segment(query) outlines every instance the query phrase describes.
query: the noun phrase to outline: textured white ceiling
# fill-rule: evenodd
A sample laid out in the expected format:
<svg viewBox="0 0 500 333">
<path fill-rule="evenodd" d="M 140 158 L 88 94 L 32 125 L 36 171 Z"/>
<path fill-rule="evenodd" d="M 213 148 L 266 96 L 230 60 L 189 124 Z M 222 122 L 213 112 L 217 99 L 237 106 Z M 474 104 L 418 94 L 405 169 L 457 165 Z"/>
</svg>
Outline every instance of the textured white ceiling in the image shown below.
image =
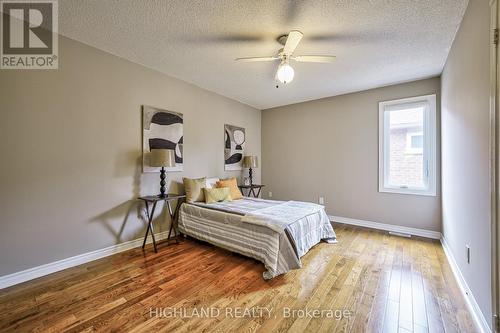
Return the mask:
<svg viewBox="0 0 500 333">
<path fill-rule="evenodd" d="M 171 0 L 167 1 L 109 0 L 59 0 L 59 28 L 61 34 L 239 101 L 261 109 L 304 101 L 439 75 L 467 5 L 467 0 L 321 0 L 299 1 L 271 0 Z M 298 29 L 305 35 L 294 54 L 335 54 L 338 60 L 332 64 L 291 63 L 295 70 L 295 79 L 289 85 L 276 89 L 274 77 L 278 63 L 238 63 L 233 60 L 237 57 L 275 55 L 281 45 L 274 39 L 292 29 Z"/>
</svg>

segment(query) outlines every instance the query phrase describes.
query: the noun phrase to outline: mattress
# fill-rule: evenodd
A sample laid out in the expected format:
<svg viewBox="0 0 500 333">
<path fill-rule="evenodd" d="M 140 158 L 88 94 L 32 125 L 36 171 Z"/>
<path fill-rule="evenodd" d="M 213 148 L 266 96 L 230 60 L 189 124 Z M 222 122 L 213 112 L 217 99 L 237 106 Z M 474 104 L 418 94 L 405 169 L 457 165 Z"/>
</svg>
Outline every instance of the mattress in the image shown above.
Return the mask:
<svg viewBox="0 0 500 333">
<path fill-rule="evenodd" d="M 267 226 L 251 223 L 244 218 L 249 215 L 265 210 L 271 207 L 284 204 L 282 201 L 267 200 L 255 198 L 244 198 L 230 202 L 209 204 L 201 203 L 189 204 L 185 203 L 181 206 L 179 216 L 179 230 L 183 233 L 226 249 L 258 260 L 264 263 L 266 269 L 262 276 L 266 279 L 270 279 L 276 276 L 301 267 L 300 259 L 309 249 L 323 240 L 332 243 L 336 243 L 336 236 L 326 213 L 323 208 L 315 214 L 310 214 L 289 223 L 283 231 L 277 231 Z"/>
</svg>

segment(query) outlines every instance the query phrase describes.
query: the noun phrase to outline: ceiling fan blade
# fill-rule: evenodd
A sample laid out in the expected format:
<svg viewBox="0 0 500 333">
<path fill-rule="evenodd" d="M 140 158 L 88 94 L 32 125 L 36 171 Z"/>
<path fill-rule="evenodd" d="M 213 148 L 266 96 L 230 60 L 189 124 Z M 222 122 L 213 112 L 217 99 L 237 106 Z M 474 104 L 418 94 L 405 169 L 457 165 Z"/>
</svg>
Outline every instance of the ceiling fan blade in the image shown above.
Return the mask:
<svg viewBox="0 0 500 333">
<path fill-rule="evenodd" d="M 301 56 L 296 56 L 292 57 L 292 59 L 298 62 L 309 62 L 326 63 L 330 63 L 335 61 L 336 60 L 336 56 L 324 55 L 305 55 Z"/>
<path fill-rule="evenodd" d="M 277 60 L 280 58 L 278 57 L 244 57 L 242 58 L 236 58 L 235 61 L 246 62 L 257 62 L 272 61 Z"/>
<path fill-rule="evenodd" d="M 300 31 L 296 30 L 292 30 L 288 35 L 286 42 L 283 49 L 283 53 L 287 55 L 291 55 L 295 50 L 301 39 L 302 39 L 303 35 Z"/>
</svg>

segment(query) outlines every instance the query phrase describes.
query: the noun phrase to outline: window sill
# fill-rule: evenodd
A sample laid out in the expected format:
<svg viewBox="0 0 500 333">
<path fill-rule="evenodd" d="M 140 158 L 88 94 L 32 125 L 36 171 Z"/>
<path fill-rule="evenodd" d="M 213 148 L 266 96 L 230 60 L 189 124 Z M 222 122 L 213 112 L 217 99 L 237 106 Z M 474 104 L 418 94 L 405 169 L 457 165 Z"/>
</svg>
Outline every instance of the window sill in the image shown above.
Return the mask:
<svg viewBox="0 0 500 333">
<path fill-rule="evenodd" d="M 410 195 L 429 196 L 433 196 L 433 197 L 437 196 L 435 191 L 424 190 L 412 189 L 392 188 L 381 187 L 379 190 L 380 193 L 388 193 L 397 194 Z"/>
</svg>

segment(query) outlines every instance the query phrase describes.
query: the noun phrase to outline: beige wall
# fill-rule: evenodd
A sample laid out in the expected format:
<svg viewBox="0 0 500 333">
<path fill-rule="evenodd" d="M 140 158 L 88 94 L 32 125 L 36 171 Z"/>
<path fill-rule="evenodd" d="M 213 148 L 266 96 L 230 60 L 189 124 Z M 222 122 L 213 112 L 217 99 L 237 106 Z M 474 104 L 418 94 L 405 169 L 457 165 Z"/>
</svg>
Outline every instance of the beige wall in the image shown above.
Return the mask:
<svg viewBox="0 0 500 333">
<path fill-rule="evenodd" d="M 437 231 L 441 229 L 441 212 L 438 182 L 438 196 L 434 197 L 382 193 L 378 193 L 378 103 L 382 101 L 435 93 L 439 99 L 440 82 L 439 78 L 425 80 L 403 84 L 265 110 L 262 113 L 262 129 L 263 181 L 266 185 L 265 194 L 272 190 L 274 199 L 294 199 L 318 202 L 318 196 L 325 196 L 327 212 L 332 215 Z"/>
<path fill-rule="evenodd" d="M 489 322 L 491 317 L 491 274 L 490 263 L 491 257 L 489 155 L 489 11 L 488 1 L 470 0 L 463 21 L 452 46 L 442 76 L 442 153 L 443 230 L 444 236 L 456 260 L 458 265 L 485 317 Z M 471 247 L 471 263 L 466 264 L 466 243 Z"/>
<path fill-rule="evenodd" d="M 145 224 L 137 218 L 138 208 L 135 198 L 139 195 L 159 193 L 159 174 L 141 174 L 141 105 L 145 104 L 184 113 L 184 172 L 168 174 L 169 179 L 179 179 L 183 176 L 240 176 L 242 172 L 223 172 L 224 147 L 223 124 L 227 123 L 247 128 L 247 152 L 260 155 L 261 139 L 261 111 L 242 104 L 74 41 L 60 37 L 60 70 L 9 70 L 0 72 L 0 150 L 1 154 L 0 173 L 0 276 L 137 238 L 143 235 Z M 258 183 L 261 169 L 255 169 Z"/>
</svg>

